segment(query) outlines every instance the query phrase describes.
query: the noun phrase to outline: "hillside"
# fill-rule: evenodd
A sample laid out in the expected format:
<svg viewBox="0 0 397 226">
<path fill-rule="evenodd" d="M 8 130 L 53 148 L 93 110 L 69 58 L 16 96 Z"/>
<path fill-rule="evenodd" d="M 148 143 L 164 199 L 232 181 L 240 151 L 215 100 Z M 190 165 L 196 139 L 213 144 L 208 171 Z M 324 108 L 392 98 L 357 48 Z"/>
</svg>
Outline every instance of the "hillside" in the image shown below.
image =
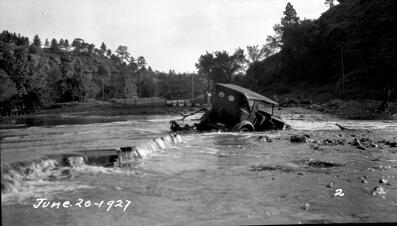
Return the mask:
<svg viewBox="0 0 397 226">
<path fill-rule="evenodd" d="M 119 46 L 113 55 L 103 42 L 99 50 L 93 44 L 89 44 L 78 38 L 74 39 L 72 45 L 64 43 L 69 41 L 53 39 L 50 45 L 47 39 L 43 48 L 37 34 L 31 43 L 28 38 L 4 30 L 0 35 L 0 115 L 10 115 L 31 113 L 43 107 L 56 103 L 75 101 L 84 101 L 88 99 L 107 100 L 113 98 L 130 98 L 159 96 L 169 98 L 190 98 L 192 94 L 191 87 L 193 74 L 177 73 L 171 69 L 168 73 L 151 70 L 143 56 L 135 58 L 130 55 L 126 46 Z M 195 96 L 202 94 L 204 85 L 202 80 L 199 76 L 195 76 L 194 87 Z"/>
<path fill-rule="evenodd" d="M 251 64 L 246 73 L 246 79 L 242 81 L 242 84 L 260 92 L 270 94 L 274 93 L 306 96 L 316 99 L 328 100 L 332 98 L 342 97 L 343 81 L 345 90 L 344 98 L 373 99 L 383 99 L 389 91 L 392 98 L 396 99 L 397 80 L 395 74 L 395 36 L 393 32 L 394 24 L 394 0 L 350 0 L 342 1 L 322 14 L 317 20 L 303 20 L 296 23 L 291 23 L 282 27 L 281 44 L 281 51 L 259 62 Z M 344 80 L 342 76 L 342 55 L 343 57 L 343 66 Z"/>
<path fill-rule="evenodd" d="M 0 101 L 2 104 L 1 112 L 8 112 L 13 108 L 17 108 L 18 112 L 24 112 L 28 113 L 39 107 L 53 102 L 80 101 L 89 98 L 104 98 L 118 97 L 131 98 L 136 96 L 135 75 L 135 71 L 131 70 L 126 64 L 114 58 L 112 59 L 101 54 L 90 53 L 85 51 L 69 51 L 61 49 L 40 48 L 36 46 L 25 43 L 23 37 L 4 32 L 0 41 L 0 75 L 2 82 Z"/>
</svg>

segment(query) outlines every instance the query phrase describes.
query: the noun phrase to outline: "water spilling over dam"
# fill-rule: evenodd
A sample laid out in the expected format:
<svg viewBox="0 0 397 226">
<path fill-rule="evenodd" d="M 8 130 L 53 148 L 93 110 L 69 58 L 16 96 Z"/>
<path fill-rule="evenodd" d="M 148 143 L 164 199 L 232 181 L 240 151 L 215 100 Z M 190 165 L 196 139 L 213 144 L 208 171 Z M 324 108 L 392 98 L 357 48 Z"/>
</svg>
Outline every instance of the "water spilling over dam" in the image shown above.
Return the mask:
<svg viewBox="0 0 397 226">
<path fill-rule="evenodd" d="M 182 142 L 181 136 L 174 134 L 164 136 L 145 141 L 136 146 L 116 148 L 114 149 L 76 151 L 78 152 L 53 155 L 49 155 L 42 159 L 21 162 L 17 162 L 2 165 L 1 172 L 2 176 L 1 189 L 2 194 L 11 193 L 18 193 L 22 188 L 25 181 L 37 181 L 44 180 L 51 181 L 73 177 L 73 170 L 77 168 L 81 169 L 85 167 L 93 166 L 100 167 L 122 167 L 127 164 L 132 164 L 139 160 L 147 158 L 162 149 L 170 145 L 177 144 Z"/>
</svg>

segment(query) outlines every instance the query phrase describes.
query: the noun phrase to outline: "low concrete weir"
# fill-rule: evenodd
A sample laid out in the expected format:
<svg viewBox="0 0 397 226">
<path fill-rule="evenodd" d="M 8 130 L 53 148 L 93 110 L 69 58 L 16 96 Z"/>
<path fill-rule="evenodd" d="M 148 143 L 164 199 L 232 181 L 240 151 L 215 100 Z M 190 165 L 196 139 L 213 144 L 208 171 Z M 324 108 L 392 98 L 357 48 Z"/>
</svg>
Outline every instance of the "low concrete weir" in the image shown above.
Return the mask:
<svg viewBox="0 0 397 226">
<path fill-rule="evenodd" d="M 117 151 L 118 153 L 117 163 L 120 167 L 124 165 L 125 164 L 133 162 L 139 159 L 143 159 L 148 157 L 162 149 L 163 149 L 168 145 L 173 144 L 177 144 L 182 142 L 182 137 L 176 134 L 172 134 L 170 135 L 153 139 L 136 146 L 128 147 L 122 147 Z"/>
<path fill-rule="evenodd" d="M 24 181 L 41 180 L 47 180 L 49 181 L 71 177 L 72 170 L 89 165 L 104 167 L 122 167 L 130 163 L 136 162 L 137 160 L 147 158 L 169 145 L 177 144 L 182 142 L 182 137 L 174 133 L 166 136 L 155 138 L 134 146 L 99 150 L 82 150 L 71 153 L 52 155 L 47 155 L 46 158 L 37 160 L 11 163 L 2 165 L 1 170 L 1 193 L 17 192 L 19 187 L 23 184 Z"/>
</svg>

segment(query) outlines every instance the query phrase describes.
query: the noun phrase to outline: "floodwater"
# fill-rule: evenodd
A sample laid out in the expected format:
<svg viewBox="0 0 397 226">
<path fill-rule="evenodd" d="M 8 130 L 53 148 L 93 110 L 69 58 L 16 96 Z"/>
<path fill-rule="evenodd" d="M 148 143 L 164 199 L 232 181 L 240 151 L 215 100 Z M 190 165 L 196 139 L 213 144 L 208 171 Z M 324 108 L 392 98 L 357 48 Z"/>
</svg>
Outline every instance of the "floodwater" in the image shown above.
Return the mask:
<svg viewBox="0 0 397 226">
<path fill-rule="evenodd" d="M 133 116 L 124 121 L 86 124 L 64 124 L 52 126 L 46 126 L 28 127 L 16 129 L 0 130 L 2 137 L 1 146 L 2 162 L 11 162 L 20 161 L 37 158 L 39 155 L 61 153 L 69 151 L 96 149 L 102 149 L 129 146 L 151 138 L 167 134 L 169 130 L 169 121 L 179 117 L 154 115 L 155 116 Z"/>
<path fill-rule="evenodd" d="M 2 225 L 217 225 L 364 222 L 397 222 L 397 148 L 384 144 L 380 140 L 396 140 L 397 121 L 346 121 L 322 115 L 289 113 L 282 116 L 293 127 L 291 131 L 272 131 L 264 133 L 221 133 L 181 134 L 183 142 L 178 144 L 168 143 L 149 156 L 122 167 L 105 167 L 98 165 L 81 165 L 74 167 L 52 167 L 55 163 L 50 159 L 41 164 L 40 168 L 49 168 L 12 184 L 12 190 L 3 193 L 3 174 L 2 179 Z M 1 157 L 2 167 L 16 161 L 29 161 L 48 154 L 60 154 L 78 150 L 115 148 L 135 145 L 168 134 L 170 120 L 179 116 L 135 116 L 127 121 L 87 124 L 47 126 L 2 130 Z M 306 143 L 298 144 L 289 142 L 290 135 L 308 132 L 313 140 L 332 139 L 349 139 L 353 136 L 366 137 L 378 142 L 378 147 L 371 147 L 364 151 L 348 144 L 316 147 Z M 52 203 L 70 201 L 70 207 L 52 206 L 33 208 L 39 198 L 45 198 Z M 339 131 L 335 122 L 354 130 L 346 132 Z"/>
</svg>

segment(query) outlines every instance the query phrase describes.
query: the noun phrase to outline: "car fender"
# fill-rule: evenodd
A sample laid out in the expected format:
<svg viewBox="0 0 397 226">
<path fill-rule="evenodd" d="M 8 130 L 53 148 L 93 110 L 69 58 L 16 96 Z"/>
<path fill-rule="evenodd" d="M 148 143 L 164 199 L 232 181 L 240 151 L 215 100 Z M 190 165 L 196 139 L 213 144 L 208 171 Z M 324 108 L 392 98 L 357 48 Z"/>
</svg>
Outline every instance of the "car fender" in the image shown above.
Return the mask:
<svg viewBox="0 0 397 226">
<path fill-rule="evenodd" d="M 255 131 L 255 127 L 254 126 L 250 121 L 245 120 L 243 121 L 242 121 L 238 123 L 234 126 L 233 126 L 232 130 L 235 131 L 239 131 L 240 129 L 241 128 L 245 126 L 249 127 L 252 130 L 250 131 Z"/>
</svg>

